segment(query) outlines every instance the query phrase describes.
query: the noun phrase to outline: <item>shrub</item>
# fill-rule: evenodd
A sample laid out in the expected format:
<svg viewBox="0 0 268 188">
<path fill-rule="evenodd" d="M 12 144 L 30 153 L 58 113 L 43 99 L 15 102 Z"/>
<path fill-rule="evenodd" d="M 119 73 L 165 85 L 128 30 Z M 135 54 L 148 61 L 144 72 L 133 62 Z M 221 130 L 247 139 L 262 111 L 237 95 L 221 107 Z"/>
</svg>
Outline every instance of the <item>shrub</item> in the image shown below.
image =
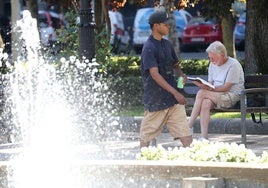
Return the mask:
<svg viewBox="0 0 268 188">
<path fill-rule="evenodd" d="M 123 77 L 133 76 L 137 76 L 137 77 L 141 76 L 140 63 L 140 58 L 136 56 L 114 56 L 107 60 L 105 64 L 102 64 L 102 69 L 110 76 L 114 76 L 122 78 Z"/>
<path fill-rule="evenodd" d="M 178 63 L 180 63 L 180 66 L 185 74 L 190 75 L 207 75 L 208 71 L 209 60 L 182 60 Z"/>
<path fill-rule="evenodd" d="M 141 62 L 141 58 L 138 56 L 115 56 L 108 59 L 105 63 L 101 65 L 101 72 L 105 72 L 106 74 L 108 86 L 114 95 L 110 97 L 112 98 L 118 106 L 118 108 L 123 108 L 133 106 L 141 105 L 142 94 L 142 90 L 141 67 L 140 69 Z M 185 73 L 189 75 L 200 74 L 207 74 L 208 62 L 207 60 L 180 60 L 180 65 Z"/>
<path fill-rule="evenodd" d="M 130 106 L 137 106 L 143 104 L 141 103 L 142 95 L 142 85 L 141 76 L 135 76 L 129 75 L 131 76 L 121 77 L 117 77 L 119 76 L 109 78 L 107 81 L 110 93 L 112 93 L 111 97 L 110 98 L 116 105 L 118 109 L 123 108 Z"/>
</svg>

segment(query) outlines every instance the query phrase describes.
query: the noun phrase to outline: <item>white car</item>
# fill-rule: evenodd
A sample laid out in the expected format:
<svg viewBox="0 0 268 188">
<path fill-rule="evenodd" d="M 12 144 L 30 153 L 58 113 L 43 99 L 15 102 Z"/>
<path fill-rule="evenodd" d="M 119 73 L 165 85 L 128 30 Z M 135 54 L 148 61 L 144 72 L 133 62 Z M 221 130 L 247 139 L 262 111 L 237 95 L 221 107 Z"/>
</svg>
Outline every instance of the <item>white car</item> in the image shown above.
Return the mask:
<svg viewBox="0 0 268 188">
<path fill-rule="evenodd" d="M 126 52 L 128 50 L 130 39 L 129 33 L 125 29 L 124 23 L 123 16 L 120 12 L 116 11 L 109 11 L 109 16 L 111 23 L 111 32 L 110 43 L 113 47 L 113 52 L 117 54 L 118 53 L 122 52 Z"/>
<path fill-rule="evenodd" d="M 155 8 L 140 8 L 142 9 L 138 9 L 134 20 L 133 35 L 133 45 L 134 49 L 137 54 L 141 53 L 141 52 L 143 45 L 151 33 L 151 31 L 149 23 L 148 24 L 149 17 L 155 10 Z M 174 13 L 177 28 L 179 43 L 181 40 L 182 32 L 188 21 L 192 16 L 190 13 L 184 10 L 179 10 L 181 11 L 175 10 Z"/>
<path fill-rule="evenodd" d="M 38 13 L 38 17 L 40 33 L 40 38 L 41 44 L 45 46 L 49 46 L 55 42 L 56 42 L 56 36 L 54 28 L 52 26 L 52 20 L 50 15 L 48 11 L 39 10 Z"/>
</svg>

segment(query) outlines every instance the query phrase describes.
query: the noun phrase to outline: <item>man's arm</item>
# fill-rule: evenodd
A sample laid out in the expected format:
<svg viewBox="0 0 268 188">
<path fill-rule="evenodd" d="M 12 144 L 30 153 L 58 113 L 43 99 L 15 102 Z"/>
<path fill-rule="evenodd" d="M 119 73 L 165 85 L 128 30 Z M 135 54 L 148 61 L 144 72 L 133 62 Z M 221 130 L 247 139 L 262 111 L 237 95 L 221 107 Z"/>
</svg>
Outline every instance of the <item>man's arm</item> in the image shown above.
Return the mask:
<svg viewBox="0 0 268 188">
<path fill-rule="evenodd" d="M 179 63 L 175 64 L 174 64 L 173 68 L 174 72 L 174 75 L 178 77 L 180 76 L 184 78 L 183 79 L 184 85 L 187 81 L 187 77 L 183 72 L 178 64 Z"/>
<path fill-rule="evenodd" d="M 174 88 L 159 74 L 158 67 L 154 67 L 149 69 L 150 74 L 154 80 L 155 80 L 158 85 L 159 85 L 167 91 L 173 95 L 180 104 L 185 105 L 186 103 L 186 98 Z"/>
<path fill-rule="evenodd" d="M 181 69 L 179 65 L 178 64 L 174 64 L 173 67 L 175 76 L 184 76 L 184 74 Z"/>
</svg>

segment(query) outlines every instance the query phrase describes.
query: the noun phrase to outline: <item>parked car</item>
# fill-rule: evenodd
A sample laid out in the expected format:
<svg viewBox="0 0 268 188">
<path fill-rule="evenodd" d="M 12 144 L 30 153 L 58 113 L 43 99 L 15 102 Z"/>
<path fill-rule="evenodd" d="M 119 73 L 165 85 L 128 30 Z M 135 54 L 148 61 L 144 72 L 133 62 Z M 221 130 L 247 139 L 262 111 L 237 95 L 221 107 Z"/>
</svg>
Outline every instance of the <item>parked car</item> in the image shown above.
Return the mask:
<svg viewBox="0 0 268 188">
<path fill-rule="evenodd" d="M 140 8 L 142 9 L 138 9 L 134 20 L 133 33 L 133 47 L 135 51 L 137 54 L 141 53 L 141 52 L 143 45 L 151 33 L 151 31 L 149 23 L 148 24 L 149 17 L 155 10 L 155 8 Z M 179 10 L 181 11 L 176 10 L 174 13 L 178 35 L 179 43 L 181 38 L 183 29 L 186 25 L 188 22 L 189 18 L 193 17 L 192 16 L 191 14 L 184 10 Z"/>
<path fill-rule="evenodd" d="M 61 34 L 59 29 L 63 28 L 67 28 L 69 27 L 68 22 L 65 21 L 64 16 L 60 13 L 56 12 L 52 10 L 39 10 L 38 13 L 39 28 L 41 45 L 43 45 L 43 49 L 48 50 L 52 53 L 57 53 L 63 48 L 64 44 L 62 44 L 59 40 L 58 42 L 58 38 Z"/>
<path fill-rule="evenodd" d="M 48 11 L 39 10 L 38 13 L 39 30 L 40 32 L 40 40 L 42 45 L 47 47 L 51 45 L 56 42 L 56 37 L 55 30 L 52 25 L 53 24 L 51 16 Z"/>
<path fill-rule="evenodd" d="M 128 51 L 129 49 L 130 41 L 130 37 L 128 32 L 125 28 L 124 23 L 123 16 L 120 12 L 116 11 L 109 11 L 109 16 L 111 23 L 111 32 L 110 43 L 113 47 L 112 51 L 116 54 L 118 54 L 122 52 L 124 53 Z"/>
<path fill-rule="evenodd" d="M 208 45 L 217 40 L 222 42 L 222 29 L 221 24 L 217 23 L 216 19 L 213 19 L 207 20 L 203 17 L 192 17 L 194 18 L 190 19 L 188 23 L 184 29 L 182 36 L 182 41 L 181 50 L 184 51 L 193 50 L 193 49 L 197 50 L 206 48 Z"/>
<path fill-rule="evenodd" d="M 61 14 L 51 10 L 48 11 L 48 12 L 51 18 L 52 23 L 52 27 L 55 29 L 59 29 L 63 27 L 68 27 L 68 24 L 64 18 L 65 17 Z"/>
<path fill-rule="evenodd" d="M 234 30 L 235 46 L 237 50 L 242 51 L 244 50 L 245 46 L 245 36 L 246 20 L 246 13 L 242 13 L 236 23 Z"/>
</svg>

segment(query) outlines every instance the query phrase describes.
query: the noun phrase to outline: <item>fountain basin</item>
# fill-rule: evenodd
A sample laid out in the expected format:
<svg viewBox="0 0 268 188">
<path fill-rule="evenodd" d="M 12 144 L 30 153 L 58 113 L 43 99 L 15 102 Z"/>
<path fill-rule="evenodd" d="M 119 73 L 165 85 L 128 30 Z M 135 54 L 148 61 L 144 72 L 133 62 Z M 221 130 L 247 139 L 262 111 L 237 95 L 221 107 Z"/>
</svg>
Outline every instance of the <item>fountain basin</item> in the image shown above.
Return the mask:
<svg viewBox="0 0 268 188">
<path fill-rule="evenodd" d="M 187 162 L 165 161 L 149 161 L 127 160 L 80 160 L 78 161 L 74 161 L 70 164 L 70 168 L 73 174 L 74 181 L 77 188 L 100 187 L 110 188 L 115 187 L 143 187 L 141 186 L 150 187 L 183 187 L 183 182 L 184 178 L 193 177 L 209 177 L 224 178 L 224 187 L 268 187 L 268 164 L 242 163 L 207 162 Z M 13 165 L 11 161 L 6 162 L 1 162 L 0 165 L 1 182 L 7 182 L 7 176 L 12 176 L 11 170 Z M 51 166 L 51 170 L 53 170 L 54 166 Z"/>
</svg>

